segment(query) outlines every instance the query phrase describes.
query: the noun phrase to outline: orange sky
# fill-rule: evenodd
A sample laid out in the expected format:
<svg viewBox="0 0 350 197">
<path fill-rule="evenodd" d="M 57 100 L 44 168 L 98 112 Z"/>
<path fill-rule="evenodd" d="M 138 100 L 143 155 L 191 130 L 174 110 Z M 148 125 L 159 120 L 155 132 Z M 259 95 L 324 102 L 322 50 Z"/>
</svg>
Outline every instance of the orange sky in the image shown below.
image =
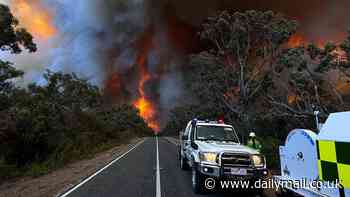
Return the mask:
<svg viewBox="0 0 350 197">
<path fill-rule="evenodd" d="M 52 18 L 47 10 L 41 6 L 39 0 L 11 0 L 11 8 L 14 14 L 20 22 L 20 26 L 24 27 L 37 39 L 43 39 L 45 40 L 50 38 L 55 35 L 56 31 Z"/>
</svg>

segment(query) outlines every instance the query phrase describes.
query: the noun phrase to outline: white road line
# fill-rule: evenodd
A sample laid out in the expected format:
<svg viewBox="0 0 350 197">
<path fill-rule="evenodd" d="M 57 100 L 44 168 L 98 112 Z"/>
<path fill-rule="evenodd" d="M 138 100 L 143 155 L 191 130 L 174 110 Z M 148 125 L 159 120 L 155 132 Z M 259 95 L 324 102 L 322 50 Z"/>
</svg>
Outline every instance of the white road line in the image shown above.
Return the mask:
<svg viewBox="0 0 350 197">
<path fill-rule="evenodd" d="M 97 175 L 112 165 L 116 162 L 121 159 L 125 156 L 130 152 L 136 148 L 140 145 L 146 140 L 144 138 L 143 140 L 139 142 L 134 146 L 126 152 L 108 164 L 104 167 L 99 170 L 78 184 L 62 195 L 59 197 L 65 197 L 72 193 L 74 191 L 78 188 L 86 183 L 92 179 Z"/>
<path fill-rule="evenodd" d="M 157 158 L 156 156 L 157 163 L 156 172 L 157 170 L 156 175 L 156 197 L 161 197 L 161 191 L 160 176 L 159 160 L 159 155 L 158 140 L 158 136 L 156 136 L 156 144 Z"/>
</svg>

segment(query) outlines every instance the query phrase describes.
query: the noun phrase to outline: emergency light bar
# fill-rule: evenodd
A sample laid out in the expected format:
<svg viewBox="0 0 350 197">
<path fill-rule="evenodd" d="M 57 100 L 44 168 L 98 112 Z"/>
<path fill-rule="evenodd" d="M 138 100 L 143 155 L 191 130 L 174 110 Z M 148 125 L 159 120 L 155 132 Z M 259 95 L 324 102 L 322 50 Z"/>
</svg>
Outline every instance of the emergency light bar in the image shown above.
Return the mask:
<svg viewBox="0 0 350 197">
<path fill-rule="evenodd" d="M 217 121 L 211 121 L 207 119 L 208 120 L 202 121 L 204 120 L 193 119 L 192 121 L 192 125 L 196 125 L 197 123 L 201 123 L 216 124 L 224 124 L 224 121 L 221 119 Z"/>
</svg>

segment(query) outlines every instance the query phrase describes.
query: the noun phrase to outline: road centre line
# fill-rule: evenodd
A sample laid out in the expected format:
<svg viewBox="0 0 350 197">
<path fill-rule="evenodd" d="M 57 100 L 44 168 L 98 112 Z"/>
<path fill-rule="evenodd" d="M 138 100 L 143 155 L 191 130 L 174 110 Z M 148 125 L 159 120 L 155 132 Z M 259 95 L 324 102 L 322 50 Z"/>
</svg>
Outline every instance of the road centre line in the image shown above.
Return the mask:
<svg viewBox="0 0 350 197">
<path fill-rule="evenodd" d="M 156 197 L 161 197 L 161 191 L 160 176 L 159 160 L 159 153 L 158 136 L 156 136 L 156 149 L 157 153 L 156 153 L 157 155 L 156 160 L 157 164 L 156 171 Z"/>
</svg>

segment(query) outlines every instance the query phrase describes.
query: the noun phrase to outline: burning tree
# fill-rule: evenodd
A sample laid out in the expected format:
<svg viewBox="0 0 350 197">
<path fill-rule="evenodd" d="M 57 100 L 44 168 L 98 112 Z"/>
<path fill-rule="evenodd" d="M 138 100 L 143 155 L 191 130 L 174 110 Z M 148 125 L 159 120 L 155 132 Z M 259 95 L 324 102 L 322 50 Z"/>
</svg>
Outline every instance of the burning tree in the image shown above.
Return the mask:
<svg viewBox="0 0 350 197">
<path fill-rule="evenodd" d="M 272 12 L 248 11 L 242 13 L 223 11 L 216 16 L 208 18 L 204 23 L 200 35 L 202 42 L 206 47 L 206 51 L 190 56 L 192 71 L 186 76 L 190 92 L 196 95 L 196 100 L 187 106 L 181 106 L 172 111 L 172 121 L 168 123 L 168 129 L 178 131 L 187 119 L 195 117 L 208 118 L 224 114 L 226 119 L 240 127 L 241 135 L 245 136 L 250 129 L 256 130 L 262 136 L 264 144 L 264 152 L 270 160 L 272 165 L 277 165 L 275 157 L 278 150 L 278 144 L 285 139 L 285 134 L 294 128 L 299 127 L 313 128 L 314 124 L 313 110 L 317 109 L 326 113 L 345 110 L 350 101 L 345 95 L 350 91 L 349 79 L 350 37 L 340 44 L 330 44 L 320 47 L 313 44 L 306 46 L 300 46 L 306 42 L 296 34 L 297 22 L 286 18 L 281 15 Z"/>
<path fill-rule="evenodd" d="M 217 104 L 224 109 L 228 109 L 248 125 L 252 115 L 256 113 L 256 101 L 262 98 L 267 89 L 271 86 L 272 77 L 274 73 L 277 58 L 280 54 L 284 44 L 288 41 L 291 35 L 296 31 L 297 23 L 271 11 L 264 12 L 260 11 L 248 11 L 241 13 L 237 12 L 223 11 L 218 15 L 207 19 L 203 25 L 203 29 L 200 33 L 201 40 L 208 43 L 208 50 L 196 55 L 191 58 L 192 63 L 200 74 L 195 77 L 198 82 L 196 87 L 206 92 L 201 93 L 200 97 Z M 210 70 L 213 72 L 206 72 Z"/>
<path fill-rule="evenodd" d="M 273 93 L 268 94 L 268 99 L 272 106 L 271 110 L 272 114 L 276 116 L 299 117 L 303 118 L 313 116 L 313 111 L 317 109 L 326 114 L 336 111 L 342 111 L 347 108 L 348 102 L 342 97 L 349 92 L 340 90 L 339 86 L 350 86 L 349 81 L 349 74 L 350 68 L 348 59 L 349 57 L 349 36 L 343 43 L 339 44 L 328 43 L 323 47 L 317 47 L 314 43 L 307 46 L 300 46 L 295 48 L 287 49 L 282 53 L 279 59 L 279 65 L 276 69 L 278 74 L 276 80 L 275 90 L 281 91 L 276 94 L 277 91 L 269 91 Z"/>
<path fill-rule="evenodd" d="M 229 118 L 242 124 L 245 128 L 253 129 L 256 125 L 256 120 L 283 120 L 289 122 L 297 121 L 301 119 L 308 120 L 313 117 L 313 111 L 317 109 L 326 114 L 336 111 L 343 111 L 349 103 L 344 97 L 349 88 L 349 77 L 350 37 L 340 44 L 329 43 L 322 47 L 313 44 L 291 48 L 290 41 L 297 28 L 297 23 L 273 12 L 247 11 L 243 13 L 224 11 L 217 16 L 208 18 L 203 25 L 203 29 L 200 33 L 201 40 L 207 44 L 207 50 L 192 56 L 191 61 L 194 71 L 190 78 L 192 91 L 196 94 L 199 101 L 215 111 L 224 114 Z"/>
</svg>

